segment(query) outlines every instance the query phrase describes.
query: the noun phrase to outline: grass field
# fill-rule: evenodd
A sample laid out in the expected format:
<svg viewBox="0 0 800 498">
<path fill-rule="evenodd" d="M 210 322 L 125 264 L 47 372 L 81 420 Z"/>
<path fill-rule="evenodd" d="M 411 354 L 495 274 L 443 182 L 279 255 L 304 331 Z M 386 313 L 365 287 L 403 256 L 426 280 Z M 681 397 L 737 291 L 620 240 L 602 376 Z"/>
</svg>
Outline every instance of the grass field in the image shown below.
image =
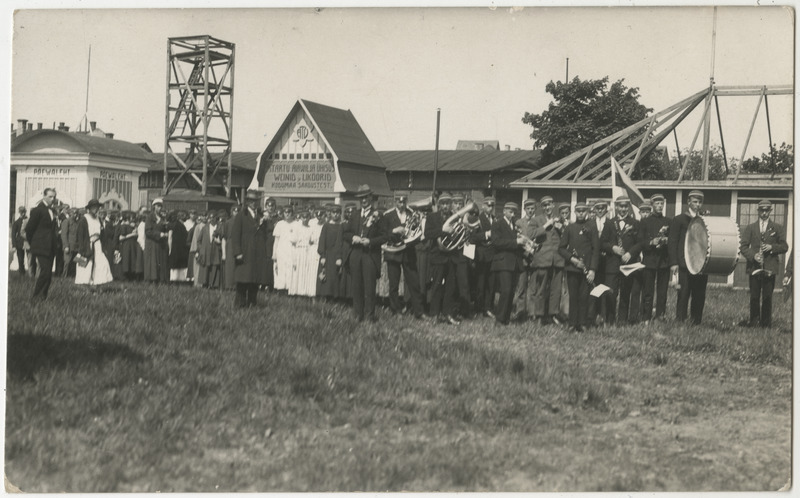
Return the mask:
<svg viewBox="0 0 800 498">
<path fill-rule="evenodd" d="M 703 327 L 690 328 L 671 322 L 568 333 L 553 326 L 535 329 L 520 325 L 500 327 L 481 317 L 456 328 L 381 313 L 379 324 L 357 324 L 345 308 L 304 299 L 260 294 L 260 308 L 235 312 L 232 293 L 182 287 L 113 283 L 107 291 L 93 293 L 56 279 L 46 304 L 34 310 L 29 302 L 32 279 L 9 276 L 5 471 L 10 482 L 27 492 L 354 491 L 617 491 L 776 490 L 788 484 L 791 475 L 792 307 L 776 294 L 773 330 L 746 329 L 735 325 L 747 315 L 747 292 L 710 288 Z"/>
</svg>

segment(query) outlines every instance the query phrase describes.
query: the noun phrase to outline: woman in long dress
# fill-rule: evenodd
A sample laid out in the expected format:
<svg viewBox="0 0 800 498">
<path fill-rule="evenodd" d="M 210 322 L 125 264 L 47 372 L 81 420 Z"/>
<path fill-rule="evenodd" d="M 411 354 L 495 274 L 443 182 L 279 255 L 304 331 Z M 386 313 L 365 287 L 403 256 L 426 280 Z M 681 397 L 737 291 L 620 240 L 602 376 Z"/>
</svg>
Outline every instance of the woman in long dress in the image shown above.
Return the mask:
<svg viewBox="0 0 800 498">
<path fill-rule="evenodd" d="M 324 211 L 317 210 L 315 217 L 309 221 L 309 226 L 310 230 L 304 270 L 304 278 L 303 295 L 314 297 L 317 295 L 317 283 L 320 269 L 319 266 L 320 257 L 317 249 L 320 239 L 322 228 L 325 222 Z"/>
<path fill-rule="evenodd" d="M 175 282 L 183 282 L 187 280 L 187 275 L 189 259 L 189 244 L 187 240 L 188 234 L 182 219 L 184 217 L 181 213 L 177 213 L 173 211 L 167 216 L 169 232 L 168 231 L 169 251 L 170 281 Z"/>
<path fill-rule="evenodd" d="M 308 257 L 308 248 L 310 244 L 311 232 L 311 228 L 309 225 L 309 212 L 304 208 L 300 213 L 300 218 L 294 222 L 294 225 L 291 238 L 292 244 L 292 271 L 289 279 L 288 292 L 289 295 L 308 295 L 305 291 L 307 277 L 306 276 L 306 264 Z"/>
<path fill-rule="evenodd" d="M 317 282 L 317 295 L 334 299 L 340 296 L 340 281 L 342 269 L 343 246 L 342 235 L 342 227 L 339 221 L 341 216 L 341 206 L 334 205 L 329 208 L 329 215 L 328 220 L 322 227 L 319 242 L 317 249 L 320 259 L 320 266 L 325 275 L 324 279 Z"/>
<path fill-rule="evenodd" d="M 135 280 L 137 251 L 136 250 L 137 242 L 137 234 L 133 217 L 136 215 L 131 211 L 124 211 L 122 214 L 122 221 L 118 226 L 116 232 L 116 237 L 119 242 L 121 260 L 120 261 L 120 270 L 125 279 L 130 280 Z"/>
<path fill-rule="evenodd" d="M 86 214 L 79 220 L 77 236 L 77 249 L 76 260 L 80 261 L 85 258 L 86 264 L 77 263 L 75 284 L 96 286 L 113 281 L 111 268 L 102 248 L 101 239 L 101 228 L 100 221 L 97 217 L 97 213 L 101 205 L 97 199 L 91 199 L 86 208 Z"/>
<path fill-rule="evenodd" d="M 283 208 L 283 219 L 277 222 L 273 231 L 274 241 L 273 246 L 274 278 L 274 290 L 287 290 L 289 281 L 292 271 L 292 260 L 291 262 L 292 248 L 291 241 L 294 218 L 293 207 L 290 205 Z"/>
</svg>

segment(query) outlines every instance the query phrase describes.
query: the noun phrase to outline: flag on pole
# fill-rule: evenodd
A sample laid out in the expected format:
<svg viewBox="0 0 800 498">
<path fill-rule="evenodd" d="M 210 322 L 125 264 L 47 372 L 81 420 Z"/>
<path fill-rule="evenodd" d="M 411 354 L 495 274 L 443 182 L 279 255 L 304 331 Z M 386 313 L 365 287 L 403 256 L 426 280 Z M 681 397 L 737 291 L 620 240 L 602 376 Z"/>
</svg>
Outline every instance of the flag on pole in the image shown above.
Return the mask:
<svg viewBox="0 0 800 498">
<path fill-rule="evenodd" d="M 619 196 L 625 195 L 629 197 L 634 215 L 636 219 L 640 219 L 638 207 L 643 201 L 644 197 L 630 178 L 619 165 L 613 155 L 611 155 L 611 166 L 612 172 L 611 176 L 612 184 L 612 195 L 614 200 Z"/>
<path fill-rule="evenodd" d="M 259 190 L 259 173 L 263 178 L 263 173 L 260 172 L 261 159 L 263 154 L 263 150 L 258 156 L 256 160 L 256 168 L 252 179 L 248 187 L 248 190 Z"/>
</svg>

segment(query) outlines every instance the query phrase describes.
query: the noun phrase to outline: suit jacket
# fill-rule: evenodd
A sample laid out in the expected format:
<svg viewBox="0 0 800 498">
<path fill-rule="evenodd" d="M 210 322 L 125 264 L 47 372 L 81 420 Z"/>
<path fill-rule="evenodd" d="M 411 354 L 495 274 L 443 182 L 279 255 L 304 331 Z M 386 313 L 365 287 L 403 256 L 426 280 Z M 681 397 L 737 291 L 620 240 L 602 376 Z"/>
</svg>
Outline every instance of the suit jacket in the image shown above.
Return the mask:
<svg viewBox="0 0 800 498">
<path fill-rule="evenodd" d="M 565 228 L 559 243 L 559 253 L 565 261 L 565 271 L 572 272 L 583 272 L 576 266 L 569 260 L 574 256 L 582 260 L 587 269 L 598 271 L 600 252 L 600 240 L 597 231 L 596 224 L 588 220 L 583 222 L 578 222 L 572 223 Z"/>
<path fill-rule="evenodd" d="M 75 247 L 77 244 L 77 230 L 79 221 L 71 217 L 67 217 L 61 224 L 61 230 L 62 248 L 69 248 L 71 252 L 75 252 Z"/>
<path fill-rule="evenodd" d="M 386 236 L 389 243 L 398 243 L 403 241 L 404 235 L 391 233 L 395 228 L 404 225 L 401 223 L 397 208 L 387 211 L 380 220 L 383 226 L 382 229 Z M 384 251 L 384 260 L 401 262 L 409 258 L 416 256 L 415 247 L 417 240 L 407 245 L 404 250 L 395 252 Z M 414 213 L 411 210 L 406 209 L 406 223 Z"/>
<path fill-rule="evenodd" d="M 12 243 L 12 247 L 18 249 L 22 249 L 24 245 L 25 239 L 25 234 L 23 233 L 22 226 L 24 220 L 23 218 L 19 218 L 13 222 L 12 227 L 11 233 Z"/>
<path fill-rule="evenodd" d="M 612 248 L 621 241 L 623 249 L 631 255 L 630 260 L 624 264 L 629 264 L 639 262 L 641 249 L 640 240 L 640 222 L 630 215 L 624 219 L 625 225 L 624 231 L 619 228 L 620 219 L 616 218 L 606 220 L 600 239 L 601 247 L 606 252 L 604 272 L 612 274 L 617 273 L 622 262 L 620 256 L 614 253 Z"/>
<path fill-rule="evenodd" d="M 678 265 L 682 269 L 687 269 L 684 250 L 685 246 L 686 233 L 689 225 L 693 218 L 687 213 L 683 213 L 674 217 L 670 225 L 668 237 L 668 256 L 670 266 Z"/>
<path fill-rule="evenodd" d="M 742 233 L 740 248 L 740 252 L 747 260 L 747 270 L 748 274 L 752 271 L 762 267 L 762 266 L 755 261 L 755 255 L 760 251 L 762 240 L 763 243 L 772 245 L 772 249 L 763 254 L 763 269 L 777 274 L 779 270 L 779 254 L 788 252 L 788 244 L 786 240 L 785 231 L 781 225 L 774 223 L 771 219 L 768 220 L 766 230 L 762 237 L 760 230 L 760 220 L 746 226 Z"/>
<path fill-rule="evenodd" d="M 464 258 L 462 250 L 444 251 L 439 248 L 438 239 L 447 235 L 442 229 L 446 218 L 442 213 L 437 211 L 428 215 L 425 227 L 425 238 L 430 241 L 430 252 L 429 263 L 435 265 L 442 265 L 450 262 L 455 263 L 460 261 Z"/>
<path fill-rule="evenodd" d="M 31 253 L 35 256 L 44 256 L 49 257 L 55 254 L 57 246 L 56 240 L 57 236 L 57 222 L 55 214 L 51 215 L 51 210 L 41 201 L 37 206 L 30 211 L 30 216 L 27 224 L 25 228 L 25 233 L 31 249 Z"/>
<path fill-rule="evenodd" d="M 215 238 L 215 234 L 219 231 L 221 224 L 218 223 L 215 227 L 210 224 L 205 224 L 201 231 L 197 251 L 201 264 L 205 266 L 214 265 L 219 265 L 221 262 L 221 242 L 219 238 Z"/>
<path fill-rule="evenodd" d="M 499 217 L 492 227 L 491 239 L 495 252 L 491 266 L 491 271 L 510 271 L 515 272 L 522 270 L 522 249 L 516 242 L 517 235 L 515 230 L 509 224 L 504 217 Z"/>
<path fill-rule="evenodd" d="M 543 226 L 549 221 L 545 214 L 535 215 L 532 223 L 533 227 L 533 239 L 541 246 L 534 254 L 532 262 L 534 267 L 539 268 L 544 268 L 555 267 L 562 268 L 565 266 L 565 262 L 558 250 L 562 235 L 566 227 L 558 228 L 552 225 L 546 228 Z"/>
<path fill-rule="evenodd" d="M 665 268 L 669 267 L 669 262 L 668 245 L 666 241 L 657 246 L 650 243 L 655 239 L 659 237 L 659 233 L 664 233 L 668 234 L 671 219 L 663 216 L 653 214 L 640 222 L 639 242 L 642 253 L 642 262 L 646 268 L 653 269 Z"/>
<path fill-rule="evenodd" d="M 267 259 L 266 246 L 267 225 L 252 216 L 249 209 L 245 207 L 239 211 L 233 219 L 230 229 L 229 237 L 233 254 L 225 256 L 233 259 L 235 267 L 234 276 L 236 283 L 266 283 L 262 277 L 265 273 L 264 265 L 271 264 L 271 259 Z M 243 256 L 241 260 L 237 259 L 239 255 Z"/>
<path fill-rule="evenodd" d="M 368 228 L 367 223 L 370 220 L 362 220 L 360 209 L 359 211 L 353 212 L 351 217 L 343 228 L 343 239 L 352 246 L 346 256 L 348 261 L 356 251 L 368 254 L 380 271 L 381 265 L 381 247 L 388 239 L 383 230 L 383 226 L 379 219 L 371 224 Z M 366 247 L 360 244 L 352 244 L 353 236 L 358 236 L 369 239 L 369 245 Z M 375 209 L 370 210 L 370 217 L 374 214 Z"/>
<path fill-rule="evenodd" d="M 76 223 L 76 231 L 77 233 L 75 246 L 70 251 L 74 253 L 90 259 L 93 257 L 94 246 L 90 238 L 88 222 L 85 216 L 81 216 Z"/>
<path fill-rule="evenodd" d="M 484 213 L 479 214 L 480 229 L 474 231 L 470 234 L 469 241 L 476 246 L 475 261 L 482 262 L 491 262 L 495 251 L 491 241 L 491 237 L 487 237 L 487 232 L 490 232 L 492 228 L 492 219 Z"/>
</svg>

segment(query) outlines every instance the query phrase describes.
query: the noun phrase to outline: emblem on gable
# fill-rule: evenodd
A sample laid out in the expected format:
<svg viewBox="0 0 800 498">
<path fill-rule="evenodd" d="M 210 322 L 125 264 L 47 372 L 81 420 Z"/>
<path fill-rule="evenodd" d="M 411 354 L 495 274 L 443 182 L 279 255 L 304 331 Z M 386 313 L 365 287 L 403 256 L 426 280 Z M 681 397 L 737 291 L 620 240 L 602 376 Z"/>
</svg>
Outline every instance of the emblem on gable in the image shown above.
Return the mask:
<svg viewBox="0 0 800 498">
<path fill-rule="evenodd" d="M 304 148 L 307 143 L 314 141 L 312 134 L 313 128 L 309 129 L 309 127 L 302 121 L 296 128 L 294 132 L 295 138 L 294 136 L 293 141 L 298 143 L 301 148 Z"/>
</svg>

